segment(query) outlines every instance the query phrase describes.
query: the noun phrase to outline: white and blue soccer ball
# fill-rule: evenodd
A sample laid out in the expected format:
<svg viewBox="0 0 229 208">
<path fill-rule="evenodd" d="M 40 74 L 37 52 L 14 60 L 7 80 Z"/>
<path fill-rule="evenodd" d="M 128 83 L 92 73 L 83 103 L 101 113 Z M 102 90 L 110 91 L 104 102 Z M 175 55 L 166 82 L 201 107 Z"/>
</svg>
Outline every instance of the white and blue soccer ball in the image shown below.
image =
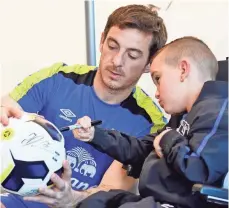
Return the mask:
<svg viewBox="0 0 229 208">
<path fill-rule="evenodd" d="M 9 120 L 9 125 L 3 127 L 0 123 L 1 137 L 0 149 L 1 155 L 0 174 L 1 186 L 5 191 L 23 196 L 29 196 L 38 194 L 38 188 L 45 186 L 53 186 L 50 177 L 54 172 L 61 176 L 63 162 L 66 158 L 64 143 L 64 138 L 60 131 L 51 123 L 44 119 L 31 114 L 24 114 L 21 119 L 11 118 Z"/>
</svg>

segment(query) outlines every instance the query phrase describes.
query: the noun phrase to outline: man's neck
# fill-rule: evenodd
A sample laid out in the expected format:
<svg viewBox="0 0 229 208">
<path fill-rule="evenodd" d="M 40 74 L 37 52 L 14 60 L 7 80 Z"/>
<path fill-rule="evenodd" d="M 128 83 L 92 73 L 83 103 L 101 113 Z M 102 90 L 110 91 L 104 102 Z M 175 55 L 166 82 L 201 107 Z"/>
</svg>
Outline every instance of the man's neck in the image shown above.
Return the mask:
<svg viewBox="0 0 229 208">
<path fill-rule="evenodd" d="M 94 83 L 93 84 L 96 95 L 103 101 L 109 104 L 118 104 L 125 100 L 131 93 L 134 87 L 123 90 L 113 90 L 109 88 L 105 85 L 101 79 L 101 77 L 98 70 L 94 79 Z"/>
</svg>

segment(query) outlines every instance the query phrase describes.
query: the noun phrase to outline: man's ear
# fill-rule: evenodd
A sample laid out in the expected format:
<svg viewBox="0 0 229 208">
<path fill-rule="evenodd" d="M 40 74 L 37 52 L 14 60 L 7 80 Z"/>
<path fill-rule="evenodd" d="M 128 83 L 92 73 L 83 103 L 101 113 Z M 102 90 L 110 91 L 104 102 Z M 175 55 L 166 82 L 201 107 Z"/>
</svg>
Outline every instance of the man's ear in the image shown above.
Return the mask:
<svg viewBox="0 0 229 208">
<path fill-rule="evenodd" d="M 179 64 L 179 68 L 181 72 L 180 77 L 180 81 L 183 82 L 184 82 L 185 79 L 189 76 L 190 72 L 190 63 L 186 60 L 181 60 Z"/>
<path fill-rule="evenodd" d="M 143 74 L 144 73 L 149 73 L 150 69 L 150 64 L 147 64 L 145 67 Z"/>
<path fill-rule="evenodd" d="M 104 38 L 104 31 L 101 35 L 100 44 L 100 51 L 102 54 L 102 50 L 105 39 Z"/>
</svg>

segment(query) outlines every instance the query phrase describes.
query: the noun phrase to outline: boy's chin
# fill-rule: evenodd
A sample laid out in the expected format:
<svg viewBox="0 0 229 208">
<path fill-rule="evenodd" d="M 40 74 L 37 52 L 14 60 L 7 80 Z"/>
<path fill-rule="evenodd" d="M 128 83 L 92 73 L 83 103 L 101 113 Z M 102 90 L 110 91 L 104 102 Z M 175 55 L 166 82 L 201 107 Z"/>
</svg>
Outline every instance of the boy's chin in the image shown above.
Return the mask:
<svg viewBox="0 0 229 208">
<path fill-rule="evenodd" d="M 172 113 L 171 109 L 167 108 L 169 107 L 164 106 L 162 107 L 166 113 L 171 115 L 171 111 Z"/>
<path fill-rule="evenodd" d="M 165 107 L 164 110 L 167 114 L 172 115 L 176 115 L 181 113 L 182 111 L 171 109 Z"/>
</svg>

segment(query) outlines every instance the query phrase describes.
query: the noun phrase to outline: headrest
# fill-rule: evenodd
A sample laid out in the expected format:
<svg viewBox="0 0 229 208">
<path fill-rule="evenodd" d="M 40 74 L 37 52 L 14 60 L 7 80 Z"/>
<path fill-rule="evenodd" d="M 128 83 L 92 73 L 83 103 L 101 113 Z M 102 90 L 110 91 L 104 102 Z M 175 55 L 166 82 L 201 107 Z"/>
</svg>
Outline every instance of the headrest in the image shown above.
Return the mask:
<svg viewBox="0 0 229 208">
<path fill-rule="evenodd" d="M 228 83 L 228 59 L 222 61 L 218 61 L 219 70 L 217 75 L 216 80 L 223 81 L 227 81 Z"/>
</svg>

